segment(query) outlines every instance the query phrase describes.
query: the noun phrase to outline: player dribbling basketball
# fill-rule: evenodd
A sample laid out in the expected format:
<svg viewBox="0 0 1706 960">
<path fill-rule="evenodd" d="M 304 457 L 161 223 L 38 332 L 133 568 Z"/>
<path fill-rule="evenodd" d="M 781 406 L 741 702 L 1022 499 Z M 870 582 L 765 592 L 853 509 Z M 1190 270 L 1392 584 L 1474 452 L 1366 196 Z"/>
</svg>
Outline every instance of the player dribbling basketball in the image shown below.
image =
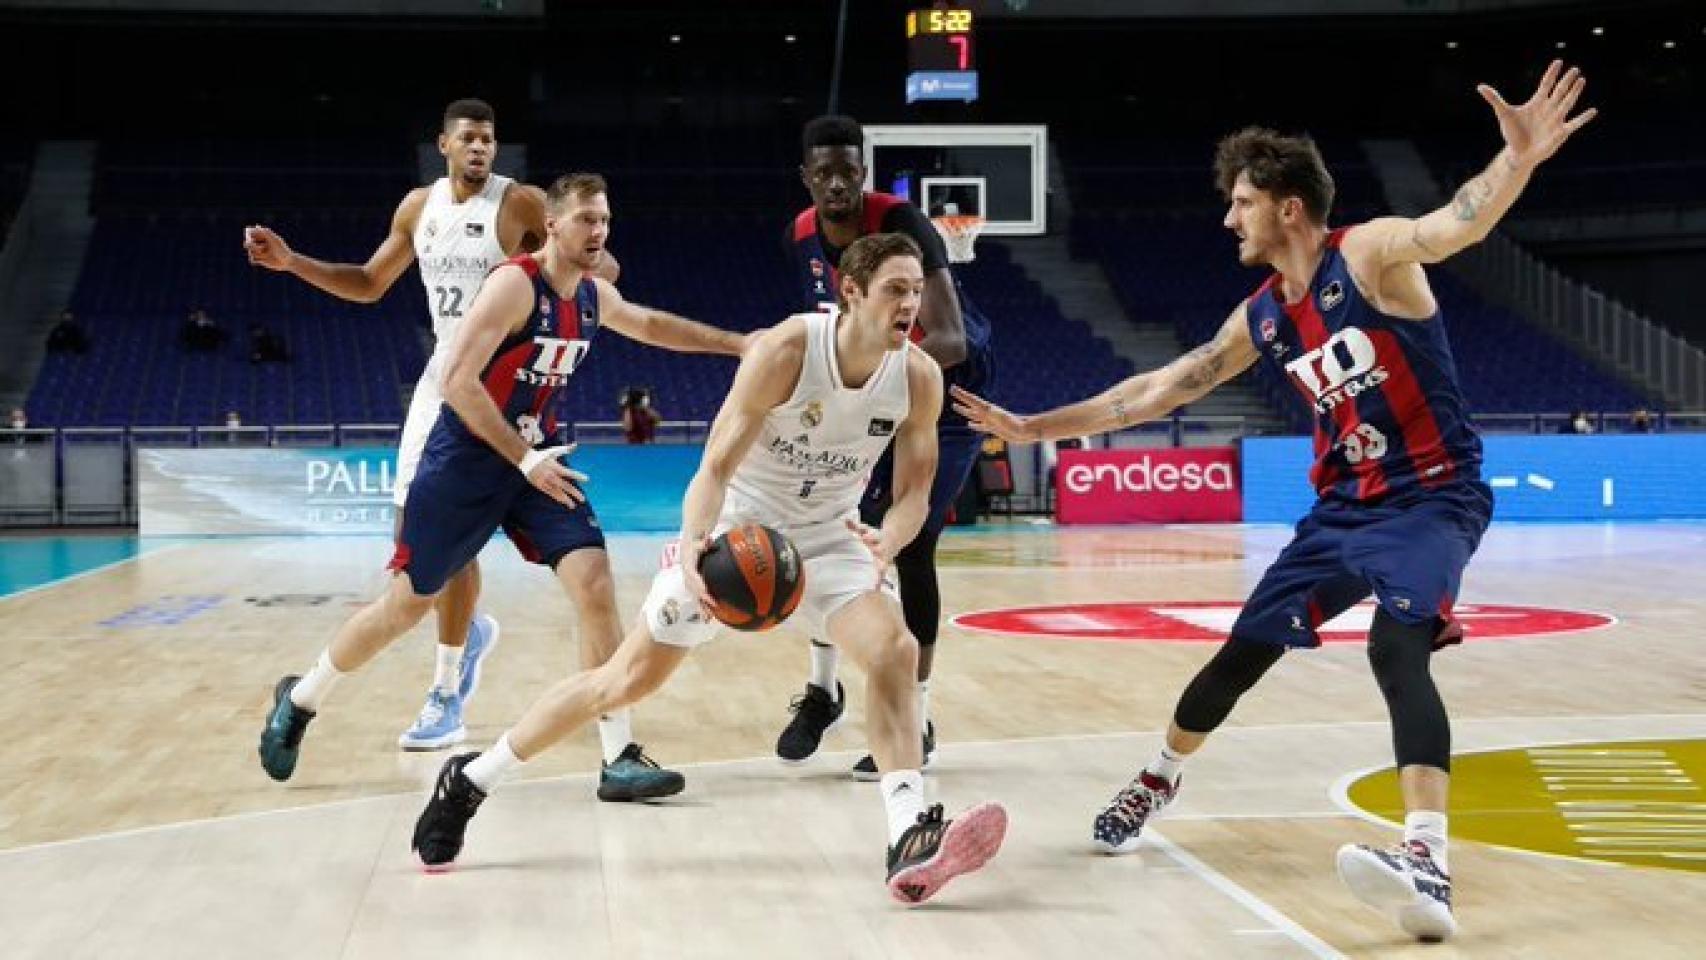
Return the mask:
<svg viewBox="0 0 1706 960">
<path fill-rule="evenodd" d="M 466 826 L 491 788 L 555 742 L 604 711 L 637 701 L 659 688 L 693 649 L 718 631 L 698 565 L 712 535 L 744 522 L 772 525 L 794 544 L 805 563 L 805 590 L 797 612 L 863 666 L 868 678 L 869 730 L 888 822 L 888 888 L 905 903 L 926 900 L 955 876 L 980 868 L 996 853 L 1005 834 L 1006 812 L 998 804 L 984 803 L 949 821 L 939 805 L 925 805 L 919 721 L 913 689 L 918 646 L 905 628 L 890 565 L 924 523 L 936 458 L 936 422 L 943 395 L 940 368 L 907 340 L 923 291 L 922 255 L 913 240 L 897 234 L 877 234 L 857 240 L 843 255 L 839 284 L 843 310 L 836 318 L 822 313 L 795 316 L 768 332 L 747 351 L 712 429 L 699 470 L 687 489 L 679 550 L 668 550 L 636 625 L 608 664 L 563 681 L 545 695 L 486 754 L 464 754 L 447 761 L 415 830 L 413 845 L 429 869 L 450 864 L 462 848 Z M 871 467 L 892 441 L 895 463 L 894 503 L 877 531 L 858 523 L 857 505 Z"/>
</svg>

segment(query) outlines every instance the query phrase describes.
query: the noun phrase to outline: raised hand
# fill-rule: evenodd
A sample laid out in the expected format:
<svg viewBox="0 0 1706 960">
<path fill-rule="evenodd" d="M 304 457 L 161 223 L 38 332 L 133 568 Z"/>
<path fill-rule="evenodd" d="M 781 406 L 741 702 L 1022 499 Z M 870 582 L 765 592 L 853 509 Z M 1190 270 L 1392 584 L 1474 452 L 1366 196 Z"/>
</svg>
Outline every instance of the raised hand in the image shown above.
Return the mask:
<svg viewBox="0 0 1706 960">
<path fill-rule="evenodd" d="M 1023 442 L 1037 439 L 1023 417 L 1014 414 L 958 386 L 950 386 L 953 411 L 966 418 L 972 429 L 999 437 L 1010 442 Z"/>
<path fill-rule="evenodd" d="M 288 270 L 293 252 L 284 239 L 267 227 L 255 225 L 244 228 L 244 248 L 251 264 L 277 271 Z"/>
<path fill-rule="evenodd" d="M 1585 78 L 1576 66 L 1564 71 L 1562 61 L 1554 60 L 1546 70 L 1531 99 L 1514 108 L 1491 86 L 1483 84 L 1476 89 L 1493 108 L 1504 140 L 1511 153 L 1511 162 L 1517 166 L 1530 169 L 1550 158 L 1570 136 L 1597 115 L 1597 109 L 1589 108 L 1573 118 L 1568 117 L 1586 86 Z"/>
</svg>

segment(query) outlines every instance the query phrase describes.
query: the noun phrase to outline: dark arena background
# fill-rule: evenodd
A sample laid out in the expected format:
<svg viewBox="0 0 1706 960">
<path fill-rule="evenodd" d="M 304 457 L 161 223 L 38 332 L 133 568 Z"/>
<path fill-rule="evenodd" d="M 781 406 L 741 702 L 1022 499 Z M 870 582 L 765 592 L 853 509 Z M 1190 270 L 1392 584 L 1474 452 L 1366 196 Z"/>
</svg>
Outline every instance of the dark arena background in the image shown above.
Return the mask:
<svg viewBox="0 0 1706 960">
<path fill-rule="evenodd" d="M 0 728 L 0 954 L 9 957 L 980 957 L 1697 957 L 1706 949 L 1706 601 L 1706 5 L 1635 0 L 911 0 L 0 0 L 0 587 Z M 414 263 L 358 298 L 252 261 L 244 241 L 264 226 L 298 254 L 356 271 L 387 240 L 406 194 L 447 177 L 445 106 L 475 97 L 494 109 L 495 172 L 542 188 L 575 170 L 604 177 L 621 297 L 741 335 L 780 325 L 834 266 L 796 258 L 796 218 L 810 207 L 801 131 L 820 114 L 847 114 L 863 125 L 864 190 L 896 194 L 928 217 L 967 307 L 988 319 L 992 402 L 1027 415 L 1083 400 L 1204 345 L 1275 270 L 1244 266 L 1213 167 L 1220 138 L 1251 125 L 1312 137 L 1335 181 L 1329 228 L 1462 208 L 1507 143 L 1480 83 L 1520 106 L 1558 59 L 1590 80 L 1572 112 L 1599 111 L 1546 160 L 1485 238 L 1425 269 L 1495 507 L 1443 616 L 1465 637 L 1426 661 L 1451 719 L 1449 829 L 1457 936 L 1426 946 L 1340 881 L 1335 850 L 1399 841 L 1407 810 L 1385 698 L 1364 649 L 1391 591 L 1316 619 L 1321 647 L 1284 656 L 1191 762 L 1183 789 L 1126 857 L 1098 852 L 1091 823 L 1161 746 L 1180 694 L 1232 633 L 1243 605 L 1314 504 L 1313 460 L 1380 458 L 1398 441 L 1300 389 L 1368 373 L 1356 351 L 1327 344 L 1307 372 L 1269 357 L 1180 408 L 1081 437 L 982 439 L 934 551 L 941 609 L 926 702 L 934 750 L 924 780 L 952 814 L 980 797 L 1002 801 L 1011 819 L 998 857 L 913 909 L 884 893 L 879 789 L 849 777 L 873 726 L 865 674 L 845 656 L 846 714 L 804 764 L 776 758 L 812 657 L 799 619 L 763 634 L 725 631 L 633 711 L 634 737 L 687 788 L 657 803 L 602 803 L 593 794 L 613 761 L 590 730 L 571 735 L 485 802 L 454 873 L 424 875 L 410 833 L 449 752 L 397 747 L 434 678 L 435 615 L 339 683 L 284 784 L 257 769 L 255 745 L 279 676 L 308 668 L 349 618 L 392 587 L 405 420 L 467 304 Z M 512 426 L 567 445 L 598 515 L 623 628 L 637 621 L 738 365 L 735 357 L 671 353 L 605 329 L 547 409 Z M 480 553 L 479 615 L 502 625 L 502 640 L 457 708 L 456 740 L 489 751 L 534 700 L 582 667 L 581 610 L 501 532 Z M 1243 329 L 1258 355 L 1283 348 L 1259 322 Z M 1426 545 L 1396 540 L 1386 558 L 1419 563 Z M 428 212 L 413 239 L 427 250 L 445 221 Z"/>
</svg>

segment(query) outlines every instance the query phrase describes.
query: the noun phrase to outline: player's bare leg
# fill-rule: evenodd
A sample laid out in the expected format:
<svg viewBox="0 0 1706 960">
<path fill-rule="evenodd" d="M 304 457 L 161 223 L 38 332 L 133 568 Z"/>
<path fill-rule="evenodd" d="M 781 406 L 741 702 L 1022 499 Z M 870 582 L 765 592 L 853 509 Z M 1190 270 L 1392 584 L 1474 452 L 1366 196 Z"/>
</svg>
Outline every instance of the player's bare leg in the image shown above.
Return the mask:
<svg viewBox="0 0 1706 960">
<path fill-rule="evenodd" d="M 1008 816 L 999 804 L 983 803 L 950 820 L 944 818 L 941 804 L 925 805 L 918 704 L 915 694 L 918 644 L 906 630 L 897 601 L 874 590 L 845 605 L 829 620 L 830 639 L 867 672 L 867 720 L 870 749 L 881 775 L 880 787 L 889 823 L 888 885 L 893 897 L 912 904 L 928 899 L 955 877 L 979 869 L 997 853 L 1004 837 Z"/>
<path fill-rule="evenodd" d="M 611 660 L 623 641 L 612 574 L 607 553 L 603 548 L 587 548 L 566 555 L 557 565 L 556 573 L 577 610 L 581 665 L 584 670 L 595 670 Z M 653 799 L 674 795 L 684 789 L 684 778 L 678 773 L 660 768 L 633 739 L 631 714 L 625 705 L 610 708 L 597 719 L 603 762 L 597 796 L 609 802 Z"/>
<path fill-rule="evenodd" d="M 560 681 L 531 705 L 519 722 L 503 735 L 489 752 L 454 756 L 441 769 L 433 797 L 417 821 L 411 845 L 429 871 L 448 869 L 462 848 L 467 824 L 493 787 L 520 770 L 520 766 L 601 714 L 633 704 L 658 689 L 686 658 L 689 649 L 655 642 L 642 618 L 609 661 L 592 671 L 583 671 Z"/>
<path fill-rule="evenodd" d="M 395 574 L 382 595 L 346 620 L 314 666 L 303 677 L 285 676 L 274 689 L 274 704 L 262 733 L 259 750 L 264 768 L 273 779 L 283 781 L 292 776 L 306 728 L 339 678 L 360 668 L 391 643 L 419 623 L 433 606 L 434 596 L 417 594 L 407 574 Z"/>
</svg>

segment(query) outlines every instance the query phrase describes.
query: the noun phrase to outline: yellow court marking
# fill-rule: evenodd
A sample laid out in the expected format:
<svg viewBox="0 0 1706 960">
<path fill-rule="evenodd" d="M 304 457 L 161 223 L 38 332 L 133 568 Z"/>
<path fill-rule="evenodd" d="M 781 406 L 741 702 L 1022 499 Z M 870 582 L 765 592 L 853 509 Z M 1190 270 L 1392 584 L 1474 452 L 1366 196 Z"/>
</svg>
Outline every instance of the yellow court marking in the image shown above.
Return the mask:
<svg viewBox="0 0 1706 960">
<path fill-rule="evenodd" d="M 1453 756 L 1451 831 L 1454 836 L 1531 851 L 1624 864 L 1706 872 L 1706 740 L 1655 740 L 1549 745 Z M 1361 777 L 1348 788 L 1347 796 L 1354 805 L 1380 818 L 1400 823 L 1404 816 L 1395 770 L 1387 769 Z"/>
</svg>

